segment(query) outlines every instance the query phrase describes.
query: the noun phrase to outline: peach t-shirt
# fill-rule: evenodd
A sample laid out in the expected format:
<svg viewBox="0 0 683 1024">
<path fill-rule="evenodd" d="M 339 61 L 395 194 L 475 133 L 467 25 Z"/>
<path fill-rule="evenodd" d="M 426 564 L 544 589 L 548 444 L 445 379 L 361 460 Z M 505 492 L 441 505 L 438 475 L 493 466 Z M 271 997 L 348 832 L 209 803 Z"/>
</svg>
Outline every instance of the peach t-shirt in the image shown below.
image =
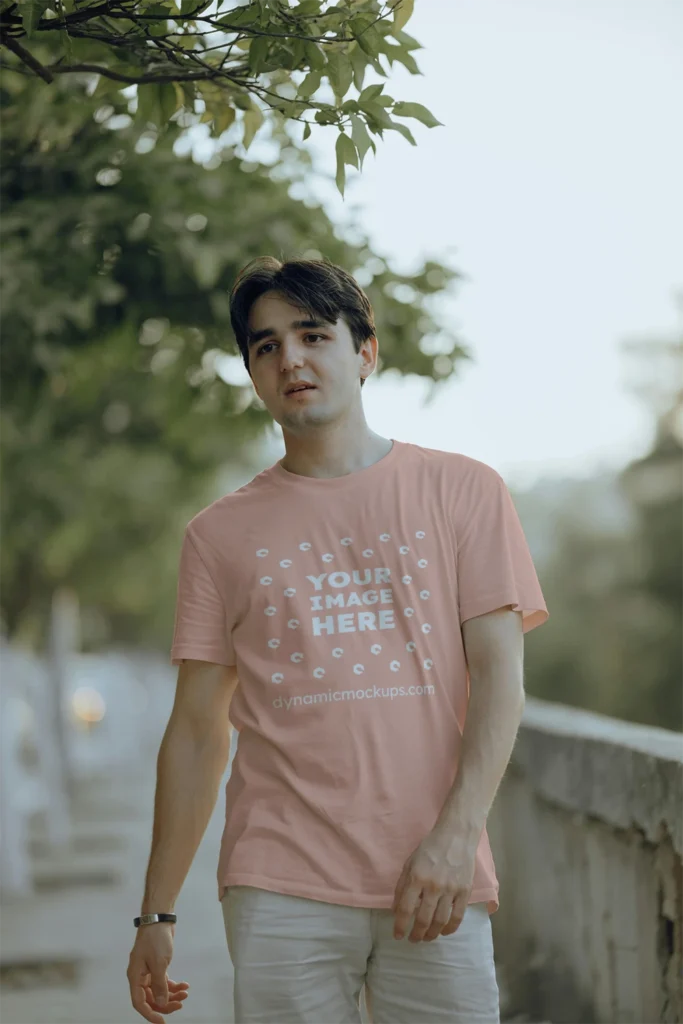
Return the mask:
<svg viewBox="0 0 683 1024">
<path fill-rule="evenodd" d="M 230 720 L 240 735 L 226 792 L 226 818 L 218 869 L 219 898 L 230 884 L 250 886 L 349 906 L 390 908 L 404 862 L 434 825 L 455 777 L 466 713 L 469 681 L 461 631 L 462 621 L 508 605 L 523 612 L 524 632 L 544 622 L 548 614 L 520 522 L 505 482 L 492 467 L 466 456 L 395 441 L 389 453 L 374 465 L 338 478 L 320 479 L 295 475 L 276 464 L 197 514 L 186 528 L 181 554 L 172 660 L 197 659 L 237 667 L 239 682 L 231 703 Z M 486 829 L 479 842 L 470 902 L 487 902 L 490 913 L 498 908 L 498 884 Z"/>
</svg>

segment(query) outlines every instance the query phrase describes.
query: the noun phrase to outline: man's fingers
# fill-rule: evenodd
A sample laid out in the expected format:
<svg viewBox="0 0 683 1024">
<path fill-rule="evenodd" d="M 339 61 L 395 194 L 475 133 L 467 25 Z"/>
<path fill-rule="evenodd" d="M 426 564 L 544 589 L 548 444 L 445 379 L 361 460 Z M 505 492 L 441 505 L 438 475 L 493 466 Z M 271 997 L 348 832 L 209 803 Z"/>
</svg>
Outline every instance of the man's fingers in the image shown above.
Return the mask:
<svg viewBox="0 0 683 1024">
<path fill-rule="evenodd" d="M 190 985 L 186 982 L 176 982 L 169 978 L 168 980 L 169 991 L 176 992 L 181 991 L 185 991 L 189 990 Z"/>
<path fill-rule="evenodd" d="M 403 938 L 408 925 L 419 903 L 421 888 L 413 884 L 406 887 L 396 910 L 394 928 L 394 937 L 398 939 Z"/>
<path fill-rule="evenodd" d="M 155 1003 L 161 1007 L 165 1006 L 169 999 L 168 987 L 165 974 L 165 971 L 163 976 L 158 976 L 152 975 L 151 988 Z"/>
<path fill-rule="evenodd" d="M 463 905 L 460 901 L 456 900 L 453 905 L 448 923 L 446 925 L 443 929 L 442 934 L 449 935 L 455 933 L 461 924 L 465 911 L 467 908 L 467 904 Z"/>
<path fill-rule="evenodd" d="M 148 1002 L 147 990 L 141 985 L 131 985 L 131 996 L 134 1009 L 151 1024 L 164 1024 L 164 1020 L 162 1016 L 151 1008 Z"/>
<path fill-rule="evenodd" d="M 422 901 L 415 919 L 409 938 L 410 941 L 415 942 L 422 941 L 427 931 L 431 926 L 439 900 L 438 894 L 423 894 Z"/>
<path fill-rule="evenodd" d="M 161 1005 L 157 1003 L 151 989 L 147 989 L 146 996 L 148 1007 L 153 1011 L 168 1015 L 182 1008 L 183 1003 L 187 996 L 187 993 L 181 993 L 177 995 L 171 995 L 165 1004 Z"/>
<path fill-rule="evenodd" d="M 452 895 L 445 894 L 441 896 L 436 905 L 431 923 L 424 934 L 424 941 L 432 941 L 443 933 L 451 918 L 453 906 L 453 899 Z"/>
</svg>

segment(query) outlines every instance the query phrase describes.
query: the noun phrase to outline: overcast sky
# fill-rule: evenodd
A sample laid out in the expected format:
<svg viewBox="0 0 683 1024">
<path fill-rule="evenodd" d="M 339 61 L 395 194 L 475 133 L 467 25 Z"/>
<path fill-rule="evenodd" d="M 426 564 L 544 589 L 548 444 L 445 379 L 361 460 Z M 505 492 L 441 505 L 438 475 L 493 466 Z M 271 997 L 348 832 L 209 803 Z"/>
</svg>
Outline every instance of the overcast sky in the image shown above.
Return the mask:
<svg viewBox="0 0 683 1024">
<path fill-rule="evenodd" d="M 445 311 L 475 357 L 429 408 L 422 407 L 425 385 L 416 379 L 370 381 L 363 395 L 371 427 L 384 435 L 470 455 L 497 467 L 511 483 L 523 487 L 546 475 L 587 475 L 603 467 L 620 466 L 648 448 L 650 419 L 625 388 L 619 340 L 635 335 L 672 336 L 680 320 L 674 293 L 683 286 L 683 138 L 681 131 L 683 5 L 677 0 L 419 0 L 407 29 L 425 46 L 416 55 L 424 76 L 412 77 L 398 67 L 386 89 L 392 97 L 424 102 L 446 126 L 429 130 L 416 123 L 417 149 L 390 131 L 351 183 L 345 205 L 326 190 L 328 210 L 341 222 L 354 208 L 377 250 L 398 269 L 410 269 L 418 259 L 433 256 L 449 261 L 469 278 Z M 321 165 L 331 167 L 332 130 L 317 133 Z"/>
</svg>

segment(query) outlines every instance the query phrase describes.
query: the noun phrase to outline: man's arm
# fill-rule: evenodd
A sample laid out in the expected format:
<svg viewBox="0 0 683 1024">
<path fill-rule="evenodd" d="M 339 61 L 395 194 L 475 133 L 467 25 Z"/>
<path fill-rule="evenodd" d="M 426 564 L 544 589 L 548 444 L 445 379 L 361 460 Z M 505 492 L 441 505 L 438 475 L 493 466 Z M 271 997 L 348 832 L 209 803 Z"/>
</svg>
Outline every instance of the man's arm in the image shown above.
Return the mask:
<svg viewBox="0 0 683 1024">
<path fill-rule="evenodd" d="M 470 693 L 456 777 L 433 829 L 407 861 L 397 885 L 394 902 L 395 918 L 394 935 L 402 937 L 422 895 L 422 899 L 410 937 L 415 941 L 435 939 L 439 934 L 451 934 L 458 928 L 466 909 L 473 880 L 476 851 L 488 814 L 510 758 L 524 708 L 522 614 L 506 607 L 464 621 L 462 631 L 470 678 Z"/>
<path fill-rule="evenodd" d="M 215 805 L 219 785 L 228 761 L 231 730 L 228 717 L 230 702 L 238 682 L 235 668 L 201 661 L 184 661 L 179 668 L 174 704 L 158 755 L 152 843 L 141 910 L 142 914 L 172 912 Z M 128 974 L 133 1007 L 152 1024 L 163 1024 L 161 1013 L 169 1013 L 181 1008 L 188 985 L 171 981 L 166 972 L 171 960 L 175 926 L 166 922 L 139 927 L 129 961 Z"/>
<path fill-rule="evenodd" d="M 458 770 L 454 782 L 437 822 L 436 829 L 466 844 L 477 846 L 496 793 L 510 759 L 524 708 L 522 614 L 506 607 L 465 621 L 461 627 L 470 678 L 470 690 Z"/>
<path fill-rule="evenodd" d="M 152 844 L 141 913 L 171 912 L 189 870 L 214 808 L 220 783 L 229 757 L 231 729 L 228 716 L 231 699 L 238 681 L 235 668 L 199 661 L 185 661 L 180 665 L 173 709 L 159 750 Z"/>
</svg>

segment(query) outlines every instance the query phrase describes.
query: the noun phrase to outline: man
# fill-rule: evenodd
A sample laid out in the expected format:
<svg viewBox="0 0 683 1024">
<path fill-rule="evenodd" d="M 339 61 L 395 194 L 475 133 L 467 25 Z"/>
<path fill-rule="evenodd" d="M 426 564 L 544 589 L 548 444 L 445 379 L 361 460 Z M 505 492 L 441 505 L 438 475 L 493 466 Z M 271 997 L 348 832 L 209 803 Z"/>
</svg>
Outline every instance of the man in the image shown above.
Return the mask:
<svg viewBox="0 0 683 1024">
<path fill-rule="evenodd" d="M 187 526 L 182 546 L 172 661 L 179 666 L 176 700 L 159 755 L 154 832 L 142 914 L 170 914 L 210 817 L 228 757 L 231 724 L 240 732 L 226 793 L 227 815 L 217 874 L 228 945 L 235 970 L 235 1021 L 313 1024 L 357 1023 L 362 989 L 374 1024 L 499 1021 L 490 918 L 498 905 L 498 884 L 484 823 L 512 750 L 524 703 L 523 633 L 545 621 L 547 610 L 512 499 L 499 473 L 473 458 L 393 441 L 368 429 L 360 389 L 377 364 L 378 345 L 370 302 L 351 276 L 327 261 L 260 259 L 245 267 L 230 297 L 233 329 L 257 394 L 284 431 L 285 458 L 198 514 Z M 140 923 L 128 970 L 134 1007 L 152 1023 L 183 1005 L 188 985 L 168 980 L 175 921 Z"/>
</svg>

